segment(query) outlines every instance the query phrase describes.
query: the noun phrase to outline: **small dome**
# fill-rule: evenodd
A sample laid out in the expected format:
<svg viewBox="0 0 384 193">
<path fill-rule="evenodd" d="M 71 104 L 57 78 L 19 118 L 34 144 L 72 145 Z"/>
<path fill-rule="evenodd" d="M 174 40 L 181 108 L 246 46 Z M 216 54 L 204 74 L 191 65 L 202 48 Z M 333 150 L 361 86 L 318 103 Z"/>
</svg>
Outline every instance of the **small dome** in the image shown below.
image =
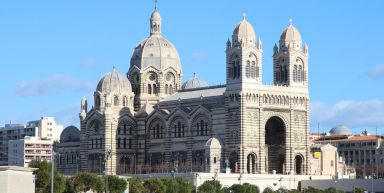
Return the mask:
<svg viewBox="0 0 384 193">
<path fill-rule="evenodd" d="M 115 92 L 119 93 L 126 92 L 130 92 L 132 91 L 131 84 L 127 77 L 117 72 L 117 71 L 114 67 L 112 71 L 112 72 L 107 73 L 99 82 L 97 86 L 97 91 L 104 93 L 108 93 Z"/>
<path fill-rule="evenodd" d="M 338 125 L 334 127 L 330 130 L 330 134 L 333 135 L 352 135 L 351 129 L 350 131 L 346 126 L 342 125 Z"/>
<path fill-rule="evenodd" d="M 74 126 L 67 126 L 63 131 L 60 136 L 60 143 L 69 142 L 73 142 L 80 141 L 80 132 L 78 128 Z"/>
<path fill-rule="evenodd" d="M 302 41 L 300 32 L 291 24 L 282 32 L 282 33 L 280 37 L 280 41 L 288 43 L 292 42 L 296 42 L 300 44 L 300 46 Z"/>
<path fill-rule="evenodd" d="M 222 147 L 221 143 L 219 139 L 215 137 L 210 138 L 206 143 L 205 146 L 207 148 L 220 148 Z"/>
<path fill-rule="evenodd" d="M 182 88 L 183 89 L 190 89 L 194 88 L 207 87 L 208 85 L 205 81 L 201 80 L 197 77 L 195 73 L 194 73 L 192 77 L 190 79 L 183 83 Z"/>
<path fill-rule="evenodd" d="M 151 15 L 151 19 L 154 20 L 161 20 L 161 16 L 159 12 L 158 12 L 156 8 Z"/>
<path fill-rule="evenodd" d="M 233 36 L 235 36 L 241 38 L 241 39 L 246 37 L 250 37 L 254 39 L 256 36 L 253 26 L 244 18 L 235 28 L 233 32 Z"/>
</svg>

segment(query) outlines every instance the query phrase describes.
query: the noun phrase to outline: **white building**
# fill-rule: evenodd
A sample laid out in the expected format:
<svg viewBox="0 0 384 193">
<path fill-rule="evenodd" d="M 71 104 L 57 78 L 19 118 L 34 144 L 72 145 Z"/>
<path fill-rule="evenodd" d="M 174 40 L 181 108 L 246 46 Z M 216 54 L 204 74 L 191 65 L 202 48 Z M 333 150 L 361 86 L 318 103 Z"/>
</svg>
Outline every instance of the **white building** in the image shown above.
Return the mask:
<svg viewBox="0 0 384 193">
<path fill-rule="evenodd" d="M 14 166 L 0 166 L 0 193 L 35 193 L 35 177 L 32 172 L 36 170 L 36 168 L 29 168 Z"/>
<path fill-rule="evenodd" d="M 10 140 L 8 143 L 8 165 L 13 166 L 17 166 L 28 167 L 29 163 L 33 160 L 45 160 L 50 161 L 52 154 L 52 145 L 53 141 L 48 139 L 42 139 L 38 137 L 30 137 L 28 136 L 23 139 L 15 140 Z"/>
<path fill-rule="evenodd" d="M 5 126 L 0 128 L 0 165 L 8 165 L 8 141 L 13 140 L 24 139 L 24 137 L 29 136 L 34 137 L 38 137 L 42 139 L 47 139 L 55 141 L 59 140 L 61 132 L 63 131 L 63 126 L 56 123 L 54 117 L 41 117 L 41 120 L 31 121 L 26 124 L 5 124 Z"/>
</svg>

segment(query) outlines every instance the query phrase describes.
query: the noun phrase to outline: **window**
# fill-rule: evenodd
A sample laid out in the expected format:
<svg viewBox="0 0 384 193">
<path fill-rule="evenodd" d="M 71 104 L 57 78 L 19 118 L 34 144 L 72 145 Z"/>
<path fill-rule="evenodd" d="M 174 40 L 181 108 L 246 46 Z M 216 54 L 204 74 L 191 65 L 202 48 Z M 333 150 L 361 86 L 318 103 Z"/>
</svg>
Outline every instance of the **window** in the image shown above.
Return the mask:
<svg viewBox="0 0 384 193">
<path fill-rule="evenodd" d="M 129 142 L 129 149 L 132 149 L 132 139 L 130 137 Z"/>
<path fill-rule="evenodd" d="M 256 74 L 256 72 L 255 74 L 256 68 L 255 61 L 252 61 L 251 70 L 251 78 L 255 78 Z"/>
<path fill-rule="evenodd" d="M 334 161 L 332 159 L 331 161 L 331 167 L 335 166 L 334 165 Z"/>
<path fill-rule="evenodd" d="M 246 77 L 249 78 L 250 78 L 250 63 L 251 62 L 247 61 L 246 70 Z"/>
<path fill-rule="evenodd" d="M 117 143 L 117 148 L 120 149 L 121 139 L 119 137 Z"/>
<path fill-rule="evenodd" d="M 102 148 L 103 141 L 101 137 L 99 140 L 100 142 L 99 146 L 100 144 L 99 148 Z"/>
<path fill-rule="evenodd" d="M 123 143 L 123 148 L 126 149 L 126 138 L 124 138 Z"/>
<path fill-rule="evenodd" d="M 127 131 L 127 126 L 128 125 L 124 124 L 124 135 L 126 135 Z"/>
<path fill-rule="evenodd" d="M 151 84 L 148 84 L 148 94 L 152 94 L 152 91 Z"/>
<path fill-rule="evenodd" d="M 114 99 L 114 106 L 118 106 L 119 105 L 119 101 L 118 96 L 115 96 Z"/>
<path fill-rule="evenodd" d="M 165 87 L 165 94 L 168 94 L 168 84 L 166 84 Z M 171 94 L 170 92 L 169 94 Z"/>
<path fill-rule="evenodd" d="M 296 82 L 297 80 L 297 65 L 294 65 L 293 76 L 293 81 Z"/>
<path fill-rule="evenodd" d="M 216 164 L 216 157 L 214 157 L 214 164 Z"/>
<path fill-rule="evenodd" d="M 153 84 L 153 94 L 157 94 L 157 88 L 156 84 Z"/>
</svg>

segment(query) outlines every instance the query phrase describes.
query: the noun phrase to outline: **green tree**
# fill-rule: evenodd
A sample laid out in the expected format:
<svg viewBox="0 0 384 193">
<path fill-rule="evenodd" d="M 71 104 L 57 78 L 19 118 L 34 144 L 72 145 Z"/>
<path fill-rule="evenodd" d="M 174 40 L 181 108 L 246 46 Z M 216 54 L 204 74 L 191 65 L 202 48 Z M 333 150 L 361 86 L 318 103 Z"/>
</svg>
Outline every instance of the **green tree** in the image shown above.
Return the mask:
<svg viewBox="0 0 384 193">
<path fill-rule="evenodd" d="M 128 180 L 129 182 L 129 189 L 130 193 L 142 193 L 146 190 L 145 189 L 143 185 L 143 181 L 139 178 L 132 178 Z"/>
<path fill-rule="evenodd" d="M 175 178 L 162 178 L 161 180 L 166 188 L 166 193 L 179 193 L 180 190 L 179 185 Z"/>
<path fill-rule="evenodd" d="M 94 174 L 88 173 L 79 173 L 72 177 L 73 186 L 76 193 L 77 192 L 83 191 L 85 192 L 91 190 L 98 193 L 102 193 L 104 190 L 104 183 L 103 178 L 100 177 Z"/>
<path fill-rule="evenodd" d="M 124 179 L 120 178 L 117 176 L 108 176 L 108 180 L 109 190 L 110 193 L 122 193 L 126 190 L 127 186 L 127 181 Z"/>
<path fill-rule="evenodd" d="M 166 188 L 160 179 L 149 179 L 144 182 L 145 191 L 149 193 L 165 193 Z"/>
<path fill-rule="evenodd" d="M 191 193 L 194 189 L 194 187 L 192 183 L 188 180 L 184 178 L 176 178 L 176 180 L 178 183 L 179 188 L 179 192 L 177 193 Z"/>
<path fill-rule="evenodd" d="M 273 191 L 272 188 L 268 187 L 264 189 L 263 192 L 264 193 L 275 193 L 274 189 Z"/>
<path fill-rule="evenodd" d="M 357 187 L 353 189 L 353 193 L 364 193 L 364 189 Z"/>
<path fill-rule="evenodd" d="M 331 187 L 327 189 L 326 188 L 325 193 L 345 193 L 345 191 L 336 189 L 337 188 Z"/>
<path fill-rule="evenodd" d="M 243 184 L 244 190 L 245 192 L 243 193 L 259 193 L 260 191 L 259 187 L 258 186 L 247 183 L 245 183 Z"/>
<path fill-rule="evenodd" d="M 292 189 L 287 191 L 289 192 L 287 193 L 300 193 L 302 192 L 296 189 Z"/>
<path fill-rule="evenodd" d="M 44 161 L 38 160 L 33 160 L 29 163 L 29 167 L 33 168 L 37 168 L 39 169 L 34 172 L 34 174 L 36 177 L 35 187 L 36 193 L 50 193 L 51 185 L 51 163 L 50 163 L 45 160 Z M 64 176 L 58 173 L 55 168 L 54 173 L 54 193 L 63 193 L 66 185 Z"/>
<path fill-rule="evenodd" d="M 304 189 L 303 193 L 304 192 L 305 193 L 324 193 L 324 191 L 319 189 L 317 189 L 311 186 L 307 187 L 309 188 Z"/>
<path fill-rule="evenodd" d="M 199 185 L 198 192 L 201 193 L 224 193 L 223 189 L 222 191 L 222 186 L 219 181 L 213 180 L 211 181 L 205 181 L 200 187 Z"/>
<path fill-rule="evenodd" d="M 228 189 L 231 190 L 234 192 L 232 193 L 245 193 L 245 189 L 243 185 L 238 184 L 234 184 Z"/>
</svg>

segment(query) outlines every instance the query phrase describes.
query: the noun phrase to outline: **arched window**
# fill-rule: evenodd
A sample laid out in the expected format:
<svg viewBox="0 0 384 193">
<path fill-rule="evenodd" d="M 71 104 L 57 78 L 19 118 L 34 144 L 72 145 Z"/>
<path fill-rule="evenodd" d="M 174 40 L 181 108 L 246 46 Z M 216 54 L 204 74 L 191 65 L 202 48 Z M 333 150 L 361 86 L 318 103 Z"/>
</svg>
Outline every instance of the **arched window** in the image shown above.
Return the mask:
<svg viewBox="0 0 384 193">
<path fill-rule="evenodd" d="M 159 139 L 160 137 L 160 127 L 158 123 L 156 126 L 156 138 Z"/>
<path fill-rule="evenodd" d="M 121 139 L 119 137 L 117 143 L 117 148 L 120 149 Z"/>
<path fill-rule="evenodd" d="M 250 61 L 247 61 L 246 70 L 246 77 L 249 78 L 250 78 Z"/>
<path fill-rule="evenodd" d="M 235 79 L 237 76 L 237 65 L 235 61 L 233 63 L 234 68 L 233 66 L 233 78 Z"/>
<path fill-rule="evenodd" d="M 297 82 L 297 65 L 294 65 L 293 74 L 293 81 L 296 82 Z"/>
<path fill-rule="evenodd" d="M 287 82 L 288 78 L 289 78 L 287 66 L 286 65 L 284 70 L 285 74 L 284 76 L 285 76 L 284 82 Z"/>
<path fill-rule="evenodd" d="M 260 75 L 258 74 L 260 73 L 259 70 L 259 66 L 256 66 L 256 77 L 257 79 Z"/>
<path fill-rule="evenodd" d="M 237 63 L 237 78 L 240 78 L 241 70 L 240 62 L 239 61 L 235 62 Z"/>
<path fill-rule="evenodd" d="M 123 125 L 124 129 L 124 135 L 126 135 L 127 131 L 127 124 L 125 124 Z"/>
<path fill-rule="evenodd" d="M 153 84 L 153 94 L 157 94 L 157 88 L 156 84 Z"/>
<path fill-rule="evenodd" d="M 256 62 L 252 61 L 251 70 L 251 78 L 255 78 L 255 63 Z"/>
<path fill-rule="evenodd" d="M 181 137 L 182 135 L 182 131 L 181 122 L 178 122 L 178 137 Z"/>
<path fill-rule="evenodd" d="M 123 148 L 126 149 L 126 144 L 127 146 L 126 142 L 126 138 L 124 138 L 123 143 Z"/>
<path fill-rule="evenodd" d="M 173 87 L 170 83 L 169 88 L 169 94 L 173 94 Z"/>
<path fill-rule="evenodd" d="M 119 104 L 119 100 L 118 96 L 114 96 L 114 106 L 118 106 Z"/>
<path fill-rule="evenodd" d="M 148 84 L 148 94 L 152 94 L 152 91 L 151 84 Z"/>
<path fill-rule="evenodd" d="M 123 105 L 124 107 L 128 106 L 128 99 L 125 95 L 123 98 Z"/>
<path fill-rule="evenodd" d="M 202 119 L 200 122 L 200 135 L 202 135 L 203 137 L 204 133 L 204 122 Z"/>
<path fill-rule="evenodd" d="M 97 101 L 95 101 L 96 107 L 100 107 L 101 101 L 100 102 L 100 97 L 101 96 L 97 95 L 95 100 Z"/>
<path fill-rule="evenodd" d="M 200 126 L 199 128 L 200 124 L 198 123 L 197 122 L 197 127 L 196 131 L 197 131 L 196 135 L 199 136 L 200 134 L 199 130 L 200 132 Z"/>
<path fill-rule="evenodd" d="M 165 87 L 165 94 L 168 94 L 168 84 L 166 84 Z M 170 92 L 169 94 L 171 94 Z"/>
<path fill-rule="evenodd" d="M 129 149 L 132 149 L 132 139 L 130 137 L 129 142 Z"/>
<path fill-rule="evenodd" d="M 91 139 L 91 147 L 93 150 L 94 146 L 94 139 Z"/>
<path fill-rule="evenodd" d="M 99 142 L 99 148 L 102 148 L 103 143 L 103 139 L 101 137 L 99 140 L 100 144 Z"/>
<path fill-rule="evenodd" d="M 298 68 L 298 82 L 302 82 L 302 67 L 301 64 Z"/>
<path fill-rule="evenodd" d="M 98 148 L 98 139 L 95 139 L 95 148 Z"/>
</svg>

